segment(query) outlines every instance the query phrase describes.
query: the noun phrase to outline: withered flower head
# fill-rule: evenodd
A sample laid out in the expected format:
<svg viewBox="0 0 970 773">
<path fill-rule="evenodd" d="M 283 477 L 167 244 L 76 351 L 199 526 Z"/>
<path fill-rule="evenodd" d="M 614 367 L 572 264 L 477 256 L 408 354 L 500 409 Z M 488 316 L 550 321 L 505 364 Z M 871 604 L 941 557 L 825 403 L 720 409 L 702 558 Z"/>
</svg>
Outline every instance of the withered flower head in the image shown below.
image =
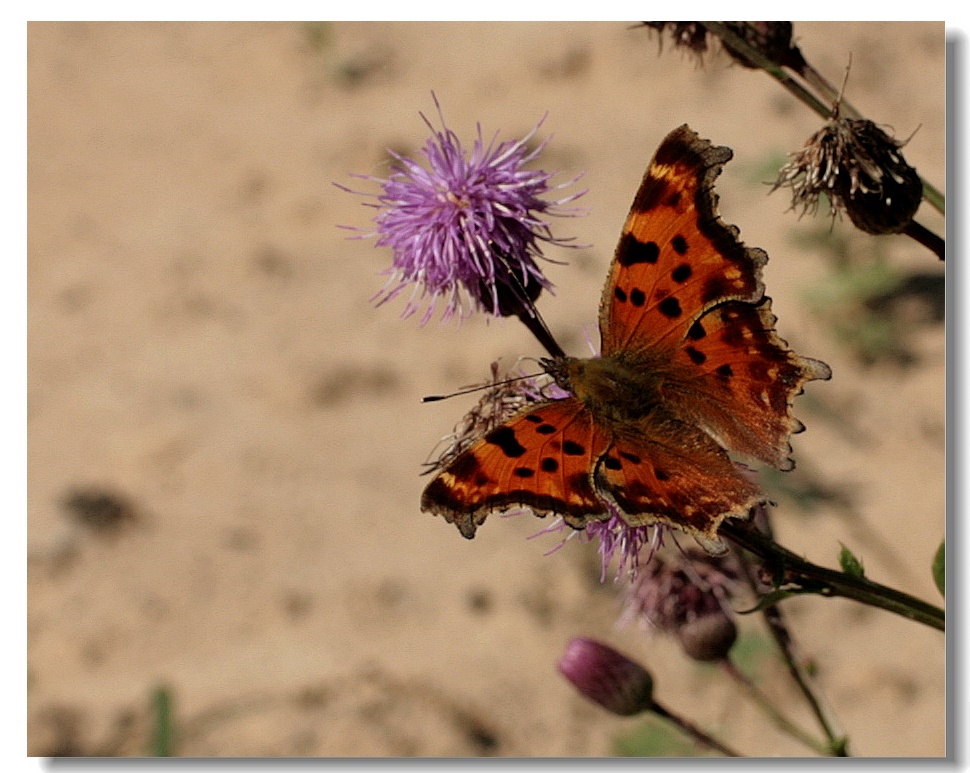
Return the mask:
<svg viewBox="0 0 970 773">
<path fill-rule="evenodd" d="M 788 67 L 797 72 L 802 72 L 806 63 L 798 47 L 792 43 L 793 27 L 792 22 L 782 21 L 756 21 L 754 22 L 721 22 L 729 29 L 741 38 L 750 46 L 778 65 Z M 722 40 L 725 50 L 733 59 L 744 67 L 760 69 L 761 65 L 748 59 L 742 52 L 736 50 L 726 41 Z"/>
<path fill-rule="evenodd" d="M 530 376 L 515 380 L 520 374 L 515 373 L 500 377 L 499 364 L 492 361 L 489 381 L 481 385 L 485 390 L 479 401 L 459 422 L 450 434 L 442 438 L 438 445 L 439 451 L 437 458 L 425 463 L 425 474 L 433 473 L 445 468 L 462 452 L 517 411 L 540 398 L 540 388 Z"/>
<path fill-rule="evenodd" d="M 652 21 L 646 21 L 644 25 L 658 32 L 659 41 L 662 49 L 664 32 L 666 32 L 672 40 L 675 47 L 683 48 L 700 59 L 709 49 L 708 32 L 702 23 L 698 22 Z"/>
<path fill-rule="evenodd" d="M 789 67 L 799 73 L 807 65 L 799 49 L 792 42 L 793 27 L 791 22 L 765 21 L 723 21 L 718 23 L 732 32 L 775 64 Z M 699 60 L 710 50 L 715 50 L 718 36 L 702 22 L 694 21 L 689 22 L 658 21 L 642 23 L 657 32 L 662 46 L 664 33 L 672 40 L 674 46 L 685 49 Z M 741 51 L 733 47 L 729 41 L 720 39 L 725 51 L 738 63 L 749 68 L 761 68 L 760 64 L 752 61 Z"/>
<path fill-rule="evenodd" d="M 782 187 L 792 188 L 792 207 L 814 214 L 817 210 L 819 196 L 824 193 L 829 200 L 833 217 L 840 216 L 844 210 L 857 228 L 871 234 L 901 233 L 909 226 L 920 204 L 923 189 L 921 180 L 915 169 L 907 164 L 899 150 L 905 143 L 894 139 L 869 120 L 844 118 L 836 114 L 822 129 L 812 136 L 801 151 L 792 155 L 792 159 L 782 168 L 772 190 Z"/>
</svg>

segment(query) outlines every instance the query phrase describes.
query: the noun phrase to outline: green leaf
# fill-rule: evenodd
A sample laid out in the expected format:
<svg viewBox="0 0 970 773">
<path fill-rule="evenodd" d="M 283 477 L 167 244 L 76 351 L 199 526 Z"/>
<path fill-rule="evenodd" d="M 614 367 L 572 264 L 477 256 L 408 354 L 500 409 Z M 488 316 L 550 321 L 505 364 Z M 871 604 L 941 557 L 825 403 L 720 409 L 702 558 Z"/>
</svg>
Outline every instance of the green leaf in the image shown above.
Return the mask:
<svg viewBox="0 0 970 773">
<path fill-rule="evenodd" d="M 839 556 L 839 562 L 842 569 L 846 574 L 859 578 L 865 577 L 863 564 L 852 552 L 848 547 L 841 543 L 842 547 Z"/>
<path fill-rule="evenodd" d="M 794 596 L 812 592 L 807 590 L 797 589 L 783 590 L 785 589 L 777 589 L 759 597 L 755 606 L 749 609 L 741 610 L 735 610 L 736 614 L 743 615 L 750 614 L 761 611 L 787 598 Z"/>
<path fill-rule="evenodd" d="M 945 539 L 940 545 L 934 557 L 932 568 L 933 579 L 941 595 L 945 596 Z"/>
</svg>

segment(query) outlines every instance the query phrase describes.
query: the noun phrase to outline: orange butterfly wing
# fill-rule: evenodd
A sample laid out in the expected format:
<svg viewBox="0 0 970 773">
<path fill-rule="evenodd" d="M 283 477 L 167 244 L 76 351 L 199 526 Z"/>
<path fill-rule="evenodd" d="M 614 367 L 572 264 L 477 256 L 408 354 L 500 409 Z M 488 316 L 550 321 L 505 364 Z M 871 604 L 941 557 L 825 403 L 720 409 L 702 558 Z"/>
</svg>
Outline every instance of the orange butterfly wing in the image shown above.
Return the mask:
<svg viewBox="0 0 970 773">
<path fill-rule="evenodd" d="M 644 177 L 626 221 L 603 293 L 600 310 L 601 349 L 603 357 L 629 350 L 671 350 L 681 343 L 692 323 L 709 308 L 727 299 L 757 301 L 764 292 L 760 272 L 768 257 L 762 250 L 747 248 L 737 240 L 738 229 L 723 222 L 717 214 L 713 185 L 723 166 L 733 155 L 729 148 L 713 146 L 684 125 L 669 134 L 658 149 Z"/>
<path fill-rule="evenodd" d="M 644 367 L 663 370 L 663 400 L 680 419 L 693 423 L 711 434 L 725 449 L 783 469 L 791 469 L 789 437 L 804 428 L 791 414 L 791 402 L 808 380 L 830 378 L 831 372 L 825 363 L 797 356 L 778 335 L 760 274 L 768 256 L 760 249 L 746 247 L 738 238 L 738 228 L 723 222 L 718 215 L 714 181 L 732 155 L 730 148 L 713 146 L 684 125 L 670 133 L 660 146 L 641 183 L 613 261 L 601 303 L 600 318 L 603 356 L 643 362 Z M 658 366 L 657 357 L 665 351 L 669 353 Z"/>
<path fill-rule="evenodd" d="M 541 403 L 525 409 L 485 435 L 448 464 L 427 486 L 422 496 L 421 509 L 440 515 L 456 526 L 469 540 L 490 512 L 528 507 L 542 514 L 556 514 L 578 529 L 589 520 L 607 517 L 606 505 L 593 489 L 592 469 L 609 444 L 609 438 L 578 399 L 571 398 Z"/>
<path fill-rule="evenodd" d="M 660 408 L 638 426 L 635 433 L 622 433 L 598 463 L 595 479 L 597 487 L 624 515 L 624 520 L 632 527 L 660 523 L 686 531 L 699 538 L 711 552 L 721 549 L 716 530 L 723 519 L 730 517 L 744 517 L 752 507 L 764 500 L 756 485 L 740 473 L 723 449 L 706 433 L 689 423 L 678 420 Z"/>
</svg>

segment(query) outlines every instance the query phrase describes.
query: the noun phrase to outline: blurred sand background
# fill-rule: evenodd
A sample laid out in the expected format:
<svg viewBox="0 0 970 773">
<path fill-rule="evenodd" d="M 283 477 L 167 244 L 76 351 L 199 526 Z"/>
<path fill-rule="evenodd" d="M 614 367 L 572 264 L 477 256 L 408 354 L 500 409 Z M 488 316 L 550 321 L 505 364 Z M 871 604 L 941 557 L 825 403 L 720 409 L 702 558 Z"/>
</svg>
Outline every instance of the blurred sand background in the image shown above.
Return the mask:
<svg viewBox="0 0 970 773">
<path fill-rule="evenodd" d="M 944 329 L 915 295 L 893 306 L 891 338 L 909 353 L 864 364 L 834 331 L 852 317 L 834 304 L 827 316 L 810 303 L 835 275 L 830 240 L 841 240 L 858 263 L 881 258 L 900 275 L 942 277 L 943 265 L 909 239 L 862 237 L 845 224 L 796 217 L 785 192 L 765 195 L 779 163 L 821 125 L 819 119 L 763 75 L 712 54 L 703 68 L 654 34 L 620 23 L 332 23 L 33 23 L 29 25 L 28 750 L 31 755 L 141 755 L 148 750 L 150 696 L 160 684 L 172 691 L 179 755 L 588 756 L 613 753 L 615 737 L 636 731 L 642 719 L 619 719 L 582 700 L 556 672 L 556 661 L 571 636 L 594 635 L 637 657 L 654 672 L 659 700 L 753 755 L 801 755 L 804 749 L 772 728 L 719 672 L 688 662 L 675 643 L 633 628 L 616 629 L 617 588 L 599 584 L 595 547 L 574 541 L 550 557 L 555 536 L 525 539 L 547 523 L 530 518 L 490 519 L 471 542 L 442 520 L 419 512 L 420 465 L 476 398 L 421 405 L 420 397 L 481 381 L 491 361 L 544 353 L 521 325 L 473 319 L 459 327 L 398 320 L 401 302 L 374 310 L 369 301 L 391 256 L 335 226 L 367 226 L 371 211 L 332 185 L 352 172 L 386 175 L 386 148 L 413 153 L 424 143 L 434 90 L 450 127 L 470 143 L 477 124 L 506 138 L 521 137 L 548 113 L 540 136 L 556 135 L 539 162 L 567 179 L 582 171 L 589 216 L 555 223 L 589 249 L 549 251 L 556 296 L 544 296 L 539 307 L 568 352 L 584 353 L 609 259 L 642 172 L 662 136 L 683 122 L 736 154 L 717 184 L 724 218 L 772 256 L 765 275 L 781 333 L 799 353 L 828 361 L 835 378 L 811 384 L 794 409 L 809 429 L 793 441 L 798 468 L 778 491 L 775 524 L 783 545 L 833 567 L 842 541 L 861 557 L 870 576 L 938 604 L 928 566 L 944 531 Z M 784 604 L 857 755 L 937 756 L 945 753 L 945 637 L 910 622 L 845 601 L 803 597 Z M 943 23 L 797 23 L 794 30 L 805 56 L 835 84 L 852 58 L 846 98 L 908 142 L 906 159 L 939 188 L 945 186 Z M 809 717 L 769 653 L 757 665 L 766 690 L 797 719 Z M 941 234 L 942 218 L 923 207 L 918 219 Z M 746 637 L 764 639 L 755 616 L 742 621 Z"/>
</svg>

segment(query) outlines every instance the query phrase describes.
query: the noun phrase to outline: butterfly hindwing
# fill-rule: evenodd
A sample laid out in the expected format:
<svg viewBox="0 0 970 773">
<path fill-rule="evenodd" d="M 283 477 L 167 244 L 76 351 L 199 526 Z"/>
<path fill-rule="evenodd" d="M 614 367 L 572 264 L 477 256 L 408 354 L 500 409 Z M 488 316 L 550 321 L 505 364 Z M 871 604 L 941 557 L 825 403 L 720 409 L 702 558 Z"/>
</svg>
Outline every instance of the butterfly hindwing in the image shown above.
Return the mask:
<svg viewBox="0 0 970 773">
<path fill-rule="evenodd" d="M 803 427 L 791 414 L 792 401 L 808 380 L 829 378 L 832 372 L 824 363 L 796 355 L 775 332 L 770 299 L 766 297 L 758 304 L 730 302 L 717 306 L 691 326 L 684 344 L 674 353 L 681 378 L 671 378 L 665 393 L 672 409 L 706 430 L 725 448 L 783 470 L 791 468 L 789 437 Z"/>
<path fill-rule="evenodd" d="M 447 521 L 455 523 L 465 537 L 471 538 L 490 512 L 526 506 L 541 514 L 556 514 L 578 529 L 588 521 L 606 517 L 606 506 L 593 489 L 592 480 L 593 463 L 603 453 L 609 442 L 606 433 L 594 423 L 593 418 L 578 399 L 571 398 L 532 405 L 489 432 L 449 463 L 426 488 L 421 501 L 422 510 L 442 515 Z"/>
<path fill-rule="evenodd" d="M 624 520 L 632 526 L 660 523 L 703 536 L 709 541 L 716 542 L 717 527 L 723 518 L 745 516 L 751 507 L 763 500 L 756 485 L 740 473 L 723 449 L 708 435 L 697 427 L 674 418 L 660 410 L 637 426 L 635 433 L 629 432 L 619 436 L 597 465 L 595 480 L 598 488 L 624 513 Z"/>
<path fill-rule="evenodd" d="M 600 307 L 600 323 L 603 356 L 631 348 L 672 349 L 681 342 L 692 323 L 708 308 L 726 299 L 757 301 L 764 292 L 760 274 L 767 257 L 762 250 L 745 247 L 737 238 L 738 229 L 723 222 L 718 215 L 714 181 L 733 154 L 728 147 L 715 147 L 684 125 L 670 133 L 661 144 L 646 172 L 628 217 L 609 272 Z"/>
</svg>

